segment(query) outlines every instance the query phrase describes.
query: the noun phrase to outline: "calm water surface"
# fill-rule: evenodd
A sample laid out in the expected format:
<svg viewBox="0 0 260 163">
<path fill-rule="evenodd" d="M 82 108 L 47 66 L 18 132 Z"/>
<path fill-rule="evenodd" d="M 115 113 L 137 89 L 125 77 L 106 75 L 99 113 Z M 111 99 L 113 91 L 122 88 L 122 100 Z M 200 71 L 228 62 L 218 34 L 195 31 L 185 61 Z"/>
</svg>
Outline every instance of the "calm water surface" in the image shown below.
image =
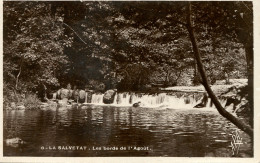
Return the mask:
<svg viewBox="0 0 260 163">
<path fill-rule="evenodd" d="M 232 139 L 232 134 L 237 128 L 227 121 L 215 111 L 205 111 L 201 109 L 167 109 L 145 108 L 114 107 L 110 106 L 97 106 L 89 105 L 76 108 L 51 108 L 39 110 L 9 111 L 4 111 L 4 140 L 8 138 L 18 137 L 27 143 L 16 148 L 8 146 L 4 143 L 4 156 L 165 156 L 182 157 L 186 156 L 193 157 L 232 157 L 231 143 Z M 240 148 L 239 152 L 242 157 L 252 157 L 252 150 L 249 137 L 240 130 L 238 135 L 243 138 L 243 143 Z M 59 146 L 64 148 L 70 146 L 84 146 L 87 150 L 57 150 Z M 120 147 L 128 148 L 125 150 L 103 150 L 103 147 L 112 147 L 120 149 Z M 134 150 L 134 147 L 148 147 L 148 149 L 139 150 Z"/>
</svg>

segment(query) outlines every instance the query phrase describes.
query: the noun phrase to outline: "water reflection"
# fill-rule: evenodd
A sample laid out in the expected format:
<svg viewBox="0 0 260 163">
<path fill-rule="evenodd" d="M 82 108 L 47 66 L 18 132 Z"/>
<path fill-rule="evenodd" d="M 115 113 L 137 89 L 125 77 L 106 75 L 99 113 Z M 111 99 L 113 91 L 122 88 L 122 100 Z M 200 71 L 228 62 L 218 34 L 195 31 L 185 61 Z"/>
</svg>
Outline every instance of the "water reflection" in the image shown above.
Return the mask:
<svg viewBox="0 0 260 163">
<path fill-rule="evenodd" d="M 4 155 L 7 156 L 149 156 L 202 157 L 206 156 L 213 157 L 230 157 L 232 153 L 230 145 L 231 139 L 231 134 L 236 128 L 215 112 L 199 110 L 200 109 L 188 110 L 183 110 L 142 108 L 102 106 L 87 105 L 87 106 L 68 108 L 64 107 L 41 110 L 9 111 L 4 111 L 4 139 L 18 137 L 27 142 L 27 144 L 14 148 L 4 145 Z M 152 150 L 137 151 L 133 150 L 119 151 L 109 151 L 97 150 L 78 151 L 68 150 L 62 151 L 56 150 L 41 150 L 41 146 L 67 146 L 69 145 L 87 146 L 89 148 L 101 146 L 149 146 Z M 242 132 L 240 132 L 245 145 L 241 149 L 240 153 L 248 157 L 252 156 L 250 139 Z"/>
</svg>

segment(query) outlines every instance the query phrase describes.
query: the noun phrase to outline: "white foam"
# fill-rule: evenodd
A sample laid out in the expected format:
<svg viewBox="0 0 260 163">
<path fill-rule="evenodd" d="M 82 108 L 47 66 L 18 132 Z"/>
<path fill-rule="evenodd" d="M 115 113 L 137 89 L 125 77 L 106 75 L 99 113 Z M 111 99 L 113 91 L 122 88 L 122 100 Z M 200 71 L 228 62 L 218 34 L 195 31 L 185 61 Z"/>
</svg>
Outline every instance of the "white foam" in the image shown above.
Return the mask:
<svg viewBox="0 0 260 163">
<path fill-rule="evenodd" d="M 178 97 L 174 95 L 169 95 L 165 93 L 153 94 L 154 95 L 143 94 L 123 93 L 118 93 L 116 94 L 114 99 L 113 104 L 104 104 L 103 101 L 103 94 L 97 94 L 93 93 L 92 96 L 91 104 L 99 105 L 104 106 L 102 105 L 107 105 L 119 107 L 129 107 L 133 105 L 135 103 L 140 102 L 140 107 L 155 108 L 160 108 L 181 109 L 194 109 L 194 106 L 198 104 L 202 99 L 203 97 L 198 101 L 195 100 L 195 96 L 194 95 L 190 95 Z M 206 105 L 207 106 L 202 109 L 205 110 L 212 110 L 212 108 L 215 108 L 214 105 L 211 105 L 211 100 L 209 97 Z M 226 100 L 219 101 L 223 104 L 225 104 Z"/>
</svg>

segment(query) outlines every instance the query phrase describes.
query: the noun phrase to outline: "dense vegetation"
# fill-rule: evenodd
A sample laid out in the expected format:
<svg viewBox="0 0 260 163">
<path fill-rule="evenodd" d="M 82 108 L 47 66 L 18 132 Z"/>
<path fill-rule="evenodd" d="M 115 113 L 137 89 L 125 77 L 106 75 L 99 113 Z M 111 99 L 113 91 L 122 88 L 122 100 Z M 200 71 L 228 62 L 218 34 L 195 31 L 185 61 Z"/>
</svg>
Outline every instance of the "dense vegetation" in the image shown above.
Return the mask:
<svg viewBox="0 0 260 163">
<path fill-rule="evenodd" d="M 65 87 L 69 84 L 80 89 L 88 88 L 101 91 L 108 89 L 115 88 L 121 91 L 143 91 L 153 87 L 161 87 L 181 85 L 196 85 L 202 83 L 194 55 L 194 47 L 191 42 L 186 20 L 187 2 L 14 2 L 4 1 L 4 17 L 3 21 L 4 29 L 4 99 L 7 104 L 11 102 L 19 102 L 27 96 L 35 94 L 42 99 L 45 92 L 51 92 L 61 87 Z M 248 78 L 250 92 L 253 92 L 253 21 L 252 2 L 244 2 L 192 2 L 191 5 L 193 9 L 190 14 L 192 24 L 203 64 L 207 73 L 210 84 L 214 84 L 218 80 L 233 78 Z M 253 100 L 252 93 L 249 97 L 252 109 Z"/>
</svg>

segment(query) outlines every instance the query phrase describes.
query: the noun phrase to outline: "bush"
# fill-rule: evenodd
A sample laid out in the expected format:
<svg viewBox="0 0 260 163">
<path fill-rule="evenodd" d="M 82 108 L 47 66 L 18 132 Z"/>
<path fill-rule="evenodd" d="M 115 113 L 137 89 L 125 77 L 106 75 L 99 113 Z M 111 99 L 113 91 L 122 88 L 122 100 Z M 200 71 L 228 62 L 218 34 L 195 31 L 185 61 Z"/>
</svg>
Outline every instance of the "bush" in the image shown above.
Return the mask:
<svg viewBox="0 0 260 163">
<path fill-rule="evenodd" d="M 27 93 L 23 92 L 23 93 L 21 92 L 9 89 L 8 88 L 4 86 L 4 87 L 3 105 L 4 109 L 16 109 L 17 106 L 23 106 L 27 109 L 35 109 L 40 108 L 41 101 L 39 99 L 36 94 L 32 93 Z"/>
<path fill-rule="evenodd" d="M 41 101 L 39 99 L 36 94 L 28 94 L 22 101 L 22 102 L 26 109 L 36 109 L 40 108 Z"/>
<path fill-rule="evenodd" d="M 96 80 L 90 80 L 89 82 L 89 86 L 87 86 L 96 91 L 104 92 L 105 88 L 105 84 L 103 82 Z"/>
</svg>

